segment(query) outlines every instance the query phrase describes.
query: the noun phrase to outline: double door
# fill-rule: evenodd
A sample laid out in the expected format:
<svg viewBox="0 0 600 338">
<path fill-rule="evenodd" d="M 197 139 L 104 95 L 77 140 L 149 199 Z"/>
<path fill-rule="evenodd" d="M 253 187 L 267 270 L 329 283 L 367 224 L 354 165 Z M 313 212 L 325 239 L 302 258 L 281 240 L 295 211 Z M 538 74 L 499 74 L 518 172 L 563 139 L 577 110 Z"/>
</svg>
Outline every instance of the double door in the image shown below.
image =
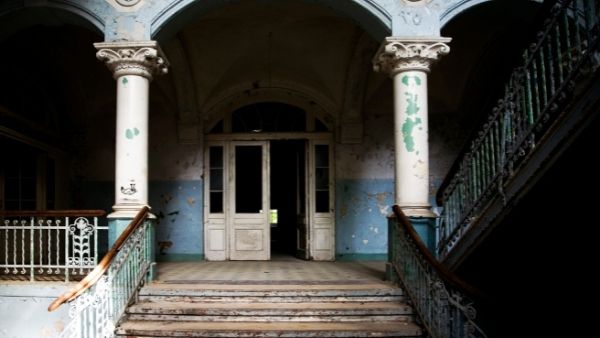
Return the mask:
<svg viewBox="0 0 600 338">
<path fill-rule="evenodd" d="M 267 260 L 271 258 L 272 228 L 277 221 L 277 211 L 271 209 L 272 201 L 273 184 L 289 184 L 296 200 L 295 221 L 295 251 L 299 257 L 306 259 L 323 260 L 332 260 L 334 256 L 334 236 L 332 158 L 329 142 L 321 140 L 303 140 L 302 152 L 288 168 L 296 173 L 294 182 L 275 182 L 272 178 L 271 167 L 272 154 L 270 150 L 271 142 L 267 140 L 260 141 L 226 141 L 210 142 L 207 148 L 205 162 L 205 206 L 204 243 L 206 260 Z"/>
</svg>

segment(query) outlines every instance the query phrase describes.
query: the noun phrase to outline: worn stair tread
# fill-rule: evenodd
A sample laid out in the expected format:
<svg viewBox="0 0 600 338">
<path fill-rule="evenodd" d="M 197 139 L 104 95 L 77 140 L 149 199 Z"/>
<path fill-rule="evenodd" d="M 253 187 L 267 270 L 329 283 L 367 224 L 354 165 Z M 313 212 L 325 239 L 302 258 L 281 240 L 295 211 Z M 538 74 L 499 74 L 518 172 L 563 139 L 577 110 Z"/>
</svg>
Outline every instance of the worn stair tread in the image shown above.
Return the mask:
<svg viewBox="0 0 600 338">
<path fill-rule="evenodd" d="M 200 289 L 211 290 L 297 290 L 329 290 L 333 289 L 348 290 L 393 289 L 398 289 L 393 285 L 386 282 L 382 282 L 380 283 L 356 284 L 308 284 L 176 284 L 152 283 L 144 288 L 148 290 L 160 290 L 164 289 L 169 290 L 196 290 Z"/>
<path fill-rule="evenodd" d="M 166 321 L 126 321 L 117 328 L 117 333 L 121 335 L 131 335 L 145 337 L 267 337 L 403 337 L 416 337 L 421 335 L 421 329 L 413 322 L 397 322 L 393 323 L 369 322 L 336 323 L 326 322 L 196 322 Z"/>
<path fill-rule="evenodd" d="M 171 295 L 176 296 L 188 295 L 193 296 L 230 295 L 262 295 L 266 296 L 273 295 L 320 295 L 324 296 L 331 295 L 403 295 L 402 290 L 397 288 L 390 284 L 382 282 L 381 283 L 363 284 L 316 285 L 284 284 L 266 285 L 254 284 L 250 285 L 226 284 L 221 285 L 207 284 L 164 284 L 156 283 L 145 287 L 140 290 L 140 296 L 167 296 Z"/>
<path fill-rule="evenodd" d="M 358 307 L 367 309 L 380 308 L 392 308 L 409 307 L 405 304 L 396 302 L 340 302 L 322 303 L 306 302 L 274 303 L 233 303 L 229 302 L 215 303 L 209 303 L 197 302 L 193 303 L 185 302 L 159 302 L 147 301 L 135 304 L 132 308 L 165 309 L 174 309 L 193 308 L 204 309 L 208 308 L 223 309 L 238 309 L 242 308 L 255 309 L 272 308 L 279 309 L 283 308 L 292 309 L 324 309 L 347 308 L 356 308 Z"/>
<path fill-rule="evenodd" d="M 242 315 L 248 313 L 253 314 L 276 315 L 298 315 L 307 314 L 312 315 L 316 313 L 327 314 L 409 314 L 413 312 L 408 305 L 397 302 L 332 302 L 328 303 L 312 302 L 274 303 L 245 303 L 225 302 L 221 303 L 211 302 L 207 303 L 199 302 L 179 302 L 163 301 L 159 302 L 145 301 L 136 304 L 128 308 L 128 313 L 162 314 L 203 315 Z"/>
</svg>

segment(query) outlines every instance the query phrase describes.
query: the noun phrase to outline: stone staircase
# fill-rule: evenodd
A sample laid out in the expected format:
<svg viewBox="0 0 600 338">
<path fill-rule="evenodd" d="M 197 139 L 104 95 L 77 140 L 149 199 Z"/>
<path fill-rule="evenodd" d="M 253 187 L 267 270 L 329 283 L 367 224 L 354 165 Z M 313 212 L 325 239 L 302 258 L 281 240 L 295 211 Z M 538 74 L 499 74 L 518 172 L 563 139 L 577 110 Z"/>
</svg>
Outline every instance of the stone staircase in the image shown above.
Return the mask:
<svg viewBox="0 0 600 338">
<path fill-rule="evenodd" d="M 145 287 L 140 291 L 139 300 L 127 309 L 127 314 L 116 330 L 118 336 L 131 337 L 421 337 L 421 328 L 415 324 L 412 308 L 406 304 L 402 290 L 383 282 L 360 283 L 356 281 L 336 282 L 319 282 L 289 283 L 243 284 L 166 284 L 156 283 Z"/>
</svg>

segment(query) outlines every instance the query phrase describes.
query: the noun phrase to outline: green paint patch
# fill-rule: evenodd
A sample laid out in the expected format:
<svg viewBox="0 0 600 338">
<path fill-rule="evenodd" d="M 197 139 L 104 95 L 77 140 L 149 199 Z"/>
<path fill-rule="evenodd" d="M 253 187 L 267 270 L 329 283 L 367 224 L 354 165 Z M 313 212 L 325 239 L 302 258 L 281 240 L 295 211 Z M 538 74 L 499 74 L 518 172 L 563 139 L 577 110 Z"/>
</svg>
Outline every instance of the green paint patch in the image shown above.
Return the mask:
<svg viewBox="0 0 600 338">
<path fill-rule="evenodd" d="M 417 104 L 418 95 L 407 92 L 405 92 L 405 96 L 407 96 L 407 100 L 406 98 L 407 103 L 406 114 L 409 115 L 413 115 L 417 114 L 420 110 L 420 108 Z"/>
<path fill-rule="evenodd" d="M 409 86 L 410 86 L 411 79 L 412 81 L 415 85 L 420 86 L 421 84 L 421 80 L 418 76 L 414 76 L 404 75 L 401 80 L 404 85 Z"/>
<path fill-rule="evenodd" d="M 403 141 L 406 149 L 409 152 L 413 152 L 415 149 L 415 143 L 413 135 L 413 131 L 416 126 L 422 123 L 422 121 L 419 117 L 413 118 L 407 117 L 405 121 L 402 126 Z"/>
<path fill-rule="evenodd" d="M 132 128 L 134 129 L 126 129 L 125 134 L 126 138 L 131 140 L 132 139 L 140 134 L 140 131 L 136 128 Z"/>
<path fill-rule="evenodd" d="M 123 77 L 122 82 L 123 85 L 127 85 L 128 81 L 129 80 L 125 77 Z"/>
</svg>

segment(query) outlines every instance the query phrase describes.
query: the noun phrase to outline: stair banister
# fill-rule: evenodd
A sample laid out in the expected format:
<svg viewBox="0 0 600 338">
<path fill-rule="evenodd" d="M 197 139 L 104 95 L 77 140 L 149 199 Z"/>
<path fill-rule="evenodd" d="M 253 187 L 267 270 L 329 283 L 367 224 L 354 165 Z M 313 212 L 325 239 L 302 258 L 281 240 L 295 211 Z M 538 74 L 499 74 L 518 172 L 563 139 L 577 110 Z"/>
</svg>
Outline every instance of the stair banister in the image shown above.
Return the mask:
<svg viewBox="0 0 600 338">
<path fill-rule="evenodd" d="M 398 224 L 390 228 L 390 235 L 394 244 L 391 249 L 391 262 L 405 291 L 408 295 L 426 330 L 432 338 L 459 338 L 464 337 L 483 338 L 487 337 L 483 331 L 475 322 L 476 310 L 470 298 L 486 298 L 482 293 L 462 280 L 437 261 L 425 246 L 409 219 L 402 211 L 399 206 L 393 205 L 393 211 Z"/>
<path fill-rule="evenodd" d="M 140 286 L 144 283 L 153 260 L 152 244 L 152 224 L 148 219 L 150 207 L 144 206 L 121 234 L 111 248 L 100 262 L 97 267 L 72 289 L 55 299 L 48 307 L 48 311 L 53 311 L 68 301 L 71 306 L 69 314 L 72 319 L 59 337 L 87 338 L 100 337 L 114 337 L 114 329 L 131 300 L 135 297 Z"/>
</svg>

